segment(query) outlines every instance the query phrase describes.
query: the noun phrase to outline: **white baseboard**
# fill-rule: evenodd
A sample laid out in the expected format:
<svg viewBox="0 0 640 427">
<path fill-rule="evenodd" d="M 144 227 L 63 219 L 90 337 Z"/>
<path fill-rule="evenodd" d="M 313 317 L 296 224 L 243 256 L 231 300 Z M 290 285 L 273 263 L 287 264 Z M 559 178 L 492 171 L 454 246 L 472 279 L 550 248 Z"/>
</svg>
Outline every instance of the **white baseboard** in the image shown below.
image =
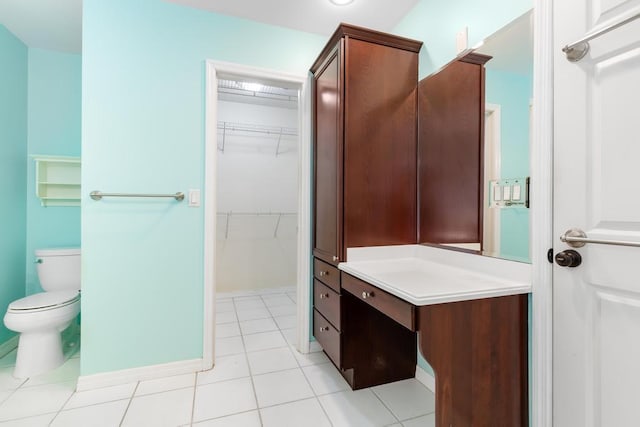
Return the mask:
<svg viewBox="0 0 640 427">
<path fill-rule="evenodd" d="M 278 294 L 290 292 L 296 292 L 296 285 L 292 286 L 289 286 L 273 288 L 268 288 L 250 289 L 234 291 L 224 292 L 216 292 L 216 299 L 222 299 L 236 297 L 249 297 L 258 295 Z"/>
<path fill-rule="evenodd" d="M 203 359 L 189 360 L 122 370 L 108 372 L 90 375 L 80 376 L 77 383 L 76 391 L 84 391 L 99 388 L 118 385 L 170 376 L 192 373 L 205 370 Z"/>
<path fill-rule="evenodd" d="M 17 348 L 19 339 L 19 335 L 15 335 L 0 345 L 0 358 L 4 357 L 6 355 L 12 351 L 16 348 Z"/>
<path fill-rule="evenodd" d="M 318 352 L 323 350 L 320 344 L 316 341 L 310 341 L 309 344 L 309 352 Z"/>
<path fill-rule="evenodd" d="M 423 369 L 419 366 L 416 366 L 416 371 L 415 378 L 421 383 L 435 394 L 436 390 L 435 381 L 435 377 Z"/>
</svg>

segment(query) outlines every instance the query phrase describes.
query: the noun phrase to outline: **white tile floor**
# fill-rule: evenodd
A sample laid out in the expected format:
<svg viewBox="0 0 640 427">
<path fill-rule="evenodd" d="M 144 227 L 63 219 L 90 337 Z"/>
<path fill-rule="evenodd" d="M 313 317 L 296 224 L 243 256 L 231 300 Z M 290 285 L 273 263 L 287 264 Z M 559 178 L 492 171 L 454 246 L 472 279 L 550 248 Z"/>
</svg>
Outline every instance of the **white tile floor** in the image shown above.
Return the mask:
<svg viewBox="0 0 640 427">
<path fill-rule="evenodd" d="M 78 354 L 52 373 L 23 381 L 14 379 L 11 374 L 15 360 L 15 351 L 0 359 L 0 426 L 61 426 L 65 427 L 106 426 L 149 426 L 246 427 L 383 426 L 426 427 L 435 425 L 433 394 L 415 379 L 380 386 L 353 392 L 323 353 L 299 354 L 293 346 L 295 335 L 295 294 L 284 291 L 280 292 L 268 291 L 246 295 L 217 295 L 217 365 L 209 371 L 152 380 L 81 392 L 74 392 L 79 370 Z"/>
</svg>

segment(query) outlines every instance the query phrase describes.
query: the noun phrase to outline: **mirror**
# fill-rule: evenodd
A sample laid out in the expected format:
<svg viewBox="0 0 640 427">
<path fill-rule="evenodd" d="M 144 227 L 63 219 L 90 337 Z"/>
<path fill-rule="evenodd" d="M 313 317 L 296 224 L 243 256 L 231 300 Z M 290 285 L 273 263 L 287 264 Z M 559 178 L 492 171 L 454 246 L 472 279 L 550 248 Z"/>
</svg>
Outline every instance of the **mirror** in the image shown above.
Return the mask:
<svg viewBox="0 0 640 427">
<path fill-rule="evenodd" d="M 529 201 L 528 194 L 530 125 L 532 114 L 533 48 L 532 11 L 529 11 L 500 29 L 470 50 L 464 52 L 440 70 L 419 82 L 419 125 L 420 201 L 420 243 L 467 251 L 489 256 L 526 262 L 530 262 L 529 247 Z"/>
</svg>

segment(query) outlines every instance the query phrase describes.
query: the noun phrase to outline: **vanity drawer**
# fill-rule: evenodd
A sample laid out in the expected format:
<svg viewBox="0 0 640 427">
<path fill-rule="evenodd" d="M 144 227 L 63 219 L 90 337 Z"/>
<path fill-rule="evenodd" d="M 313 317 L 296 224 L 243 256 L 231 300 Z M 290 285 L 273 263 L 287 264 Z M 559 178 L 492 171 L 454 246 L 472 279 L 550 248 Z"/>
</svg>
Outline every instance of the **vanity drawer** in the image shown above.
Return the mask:
<svg viewBox="0 0 640 427">
<path fill-rule="evenodd" d="M 341 362 L 340 358 L 341 354 L 341 335 L 331 324 L 331 323 L 320 314 L 317 309 L 314 309 L 314 319 L 313 330 L 314 336 L 324 350 L 327 355 L 339 369 L 341 366 Z"/>
<path fill-rule="evenodd" d="M 345 273 L 342 273 L 342 288 L 376 309 L 412 331 L 416 331 L 415 322 L 415 307 L 414 305 L 380 289 L 370 284 Z"/>
<path fill-rule="evenodd" d="M 340 271 L 336 267 L 322 261 L 314 257 L 314 277 L 322 282 L 337 292 L 340 292 Z"/>
<path fill-rule="evenodd" d="M 341 296 L 336 292 L 316 279 L 314 279 L 314 306 L 326 319 L 330 321 L 337 330 L 341 330 L 341 321 L 340 300 Z"/>
</svg>

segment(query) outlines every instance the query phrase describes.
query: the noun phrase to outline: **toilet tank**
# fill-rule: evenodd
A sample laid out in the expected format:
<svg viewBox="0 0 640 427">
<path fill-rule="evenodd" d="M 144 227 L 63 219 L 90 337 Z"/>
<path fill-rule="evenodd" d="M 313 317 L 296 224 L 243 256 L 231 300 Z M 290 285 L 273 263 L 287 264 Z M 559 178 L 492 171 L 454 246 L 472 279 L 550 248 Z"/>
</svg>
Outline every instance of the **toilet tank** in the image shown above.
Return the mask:
<svg viewBox="0 0 640 427">
<path fill-rule="evenodd" d="M 37 272 L 41 287 L 46 291 L 71 290 L 80 290 L 81 286 L 81 269 L 80 265 L 81 253 L 80 248 L 61 248 L 59 249 L 43 249 L 35 251 Z"/>
</svg>

